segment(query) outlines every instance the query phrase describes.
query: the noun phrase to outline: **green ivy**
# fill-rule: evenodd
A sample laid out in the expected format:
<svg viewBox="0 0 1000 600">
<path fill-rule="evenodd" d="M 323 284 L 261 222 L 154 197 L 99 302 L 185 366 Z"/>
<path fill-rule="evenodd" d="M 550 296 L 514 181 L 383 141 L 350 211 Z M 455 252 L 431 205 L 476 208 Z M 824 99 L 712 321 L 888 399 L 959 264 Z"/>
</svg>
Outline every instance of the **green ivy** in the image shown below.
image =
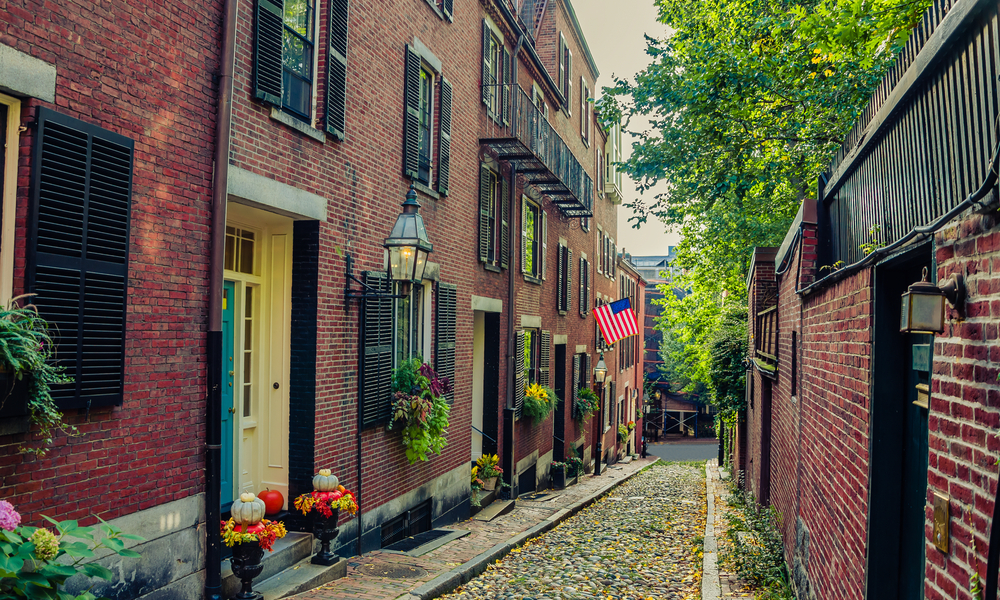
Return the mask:
<svg viewBox="0 0 1000 600">
<path fill-rule="evenodd" d="M 401 364 L 393 373 L 393 420 L 387 429 L 400 428 L 407 458 L 410 464 L 420 461 L 428 461 L 428 454 L 440 454 L 447 444 L 446 437 L 450 407 L 444 395 L 452 388 L 449 381 L 439 378 L 430 366 L 416 357 Z"/>
</svg>

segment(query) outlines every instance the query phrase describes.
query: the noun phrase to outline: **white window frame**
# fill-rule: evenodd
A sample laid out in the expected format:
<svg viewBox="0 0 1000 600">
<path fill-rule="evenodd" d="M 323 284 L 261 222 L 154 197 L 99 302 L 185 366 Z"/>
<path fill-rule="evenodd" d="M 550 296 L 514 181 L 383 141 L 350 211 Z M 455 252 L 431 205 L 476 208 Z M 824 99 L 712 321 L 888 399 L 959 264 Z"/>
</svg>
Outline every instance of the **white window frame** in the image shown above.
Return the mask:
<svg viewBox="0 0 1000 600">
<path fill-rule="evenodd" d="M 7 116 L 4 161 L 4 187 L 2 191 L 2 230 L 0 230 L 0 300 L 3 306 L 8 306 L 13 296 L 14 246 L 16 210 L 17 176 L 19 151 L 20 123 L 21 101 L 17 98 L 0 93 L 0 103 L 7 107 Z"/>
</svg>

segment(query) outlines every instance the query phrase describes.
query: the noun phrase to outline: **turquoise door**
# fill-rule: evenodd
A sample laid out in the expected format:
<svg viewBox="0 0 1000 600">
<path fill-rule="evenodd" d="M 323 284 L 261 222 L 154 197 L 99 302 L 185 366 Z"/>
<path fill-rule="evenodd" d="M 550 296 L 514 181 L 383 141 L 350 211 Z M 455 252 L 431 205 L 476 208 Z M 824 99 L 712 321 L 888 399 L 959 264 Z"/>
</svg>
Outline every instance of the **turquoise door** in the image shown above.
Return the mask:
<svg viewBox="0 0 1000 600">
<path fill-rule="evenodd" d="M 234 427 L 234 397 L 233 393 L 234 379 L 234 325 L 235 286 L 233 282 L 225 281 L 223 293 L 223 322 L 222 327 L 223 345 L 222 404 L 221 471 L 221 506 L 223 512 L 229 510 L 234 498 L 234 489 L 233 485 L 234 473 L 233 455 L 234 447 L 233 437 Z"/>
</svg>

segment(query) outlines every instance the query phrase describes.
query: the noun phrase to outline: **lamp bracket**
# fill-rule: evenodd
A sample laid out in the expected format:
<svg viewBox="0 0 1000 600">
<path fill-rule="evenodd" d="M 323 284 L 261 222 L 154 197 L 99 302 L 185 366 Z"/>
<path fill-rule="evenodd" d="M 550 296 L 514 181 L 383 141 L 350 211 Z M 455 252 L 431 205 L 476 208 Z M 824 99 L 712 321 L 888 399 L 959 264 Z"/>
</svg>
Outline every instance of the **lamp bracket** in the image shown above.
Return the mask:
<svg viewBox="0 0 1000 600">
<path fill-rule="evenodd" d="M 381 299 L 391 299 L 406 298 L 410 294 L 387 294 L 374 289 L 353 275 L 353 255 L 347 254 L 345 258 L 346 267 L 345 288 L 345 303 L 354 300 Z M 351 290 L 351 280 L 362 286 L 363 290 Z"/>
<path fill-rule="evenodd" d="M 961 311 L 965 301 L 966 293 L 966 289 L 963 277 L 957 273 L 953 273 L 950 277 L 942 282 L 939 287 L 944 294 L 949 303 L 954 308 Z"/>
</svg>

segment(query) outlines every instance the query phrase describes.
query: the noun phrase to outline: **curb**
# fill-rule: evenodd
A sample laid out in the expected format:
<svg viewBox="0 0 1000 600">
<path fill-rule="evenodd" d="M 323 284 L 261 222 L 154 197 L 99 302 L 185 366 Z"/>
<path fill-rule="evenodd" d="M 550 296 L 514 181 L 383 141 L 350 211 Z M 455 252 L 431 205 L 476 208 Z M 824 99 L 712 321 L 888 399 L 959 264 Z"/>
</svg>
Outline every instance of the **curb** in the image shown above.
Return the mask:
<svg viewBox="0 0 1000 600">
<path fill-rule="evenodd" d="M 703 566 L 701 600 L 718 600 L 721 596 L 721 586 L 718 568 L 717 543 L 714 532 L 715 509 L 714 504 L 714 495 L 712 487 L 711 466 L 708 461 L 706 469 L 707 512 L 703 551 Z"/>
<path fill-rule="evenodd" d="M 487 566 L 493 562 L 506 556 L 510 551 L 531 539 L 554 528 L 559 524 L 593 503 L 612 489 L 634 477 L 657 462 L 655 461 L 618 480 L 612 481 L 600 488 L 592 495 L 552 514 L 543 521 L 525 531 L 498 544 L 463 564 L 400 596 L 396 600 L 430 600 L 453 590 L 469 581 L 486 570 Z"/>
</svg>

